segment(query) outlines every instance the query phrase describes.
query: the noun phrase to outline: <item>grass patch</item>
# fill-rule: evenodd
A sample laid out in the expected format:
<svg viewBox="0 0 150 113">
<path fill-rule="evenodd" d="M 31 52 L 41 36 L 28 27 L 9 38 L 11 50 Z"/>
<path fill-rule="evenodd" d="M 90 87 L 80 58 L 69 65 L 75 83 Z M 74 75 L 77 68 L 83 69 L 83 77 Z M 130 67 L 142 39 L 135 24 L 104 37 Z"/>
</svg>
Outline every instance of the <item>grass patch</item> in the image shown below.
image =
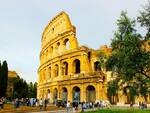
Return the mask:
<svg viewBox="0 0 150 113">
<path fill-rule="evenodd" d="M 100 109 L 100 110 L 85 112 L 88 113 L 150 113 L 150 110 L 144 110 L 130 109 Z"/>
</svg>

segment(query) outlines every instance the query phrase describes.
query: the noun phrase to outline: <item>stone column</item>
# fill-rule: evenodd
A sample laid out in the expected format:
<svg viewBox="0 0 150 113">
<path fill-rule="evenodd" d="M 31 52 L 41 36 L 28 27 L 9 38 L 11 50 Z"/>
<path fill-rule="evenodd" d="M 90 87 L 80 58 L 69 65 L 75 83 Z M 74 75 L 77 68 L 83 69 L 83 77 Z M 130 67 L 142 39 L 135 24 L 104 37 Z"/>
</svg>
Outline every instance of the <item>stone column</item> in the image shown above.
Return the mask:
<svg viewBox="0 0 150 113">
<path fill-rule="evenodd" d="M 68 58 L 69 59 L 68 64 L 68 75 L 72 75 L 73 73 L 73 69 L 74 67 L 72 65 L 73 62 L 72 59 Z"/>
<path fill-rule="evenodd" d="M 83 52 L 81 56 L 80 63 L 81 61 L 81 73 L 87 73 L 91 71 L 90 66 L 89 68 L 89 63 L 87 55 L 87 53 Z"/>
<path fill-rule="evenodd" d="M 81 84 L 80 91 L 80 102 L 86 102 L 86 95 L 87 97 L 86 93 L 86 89 L 83 84 L 82 86 Z"/>
<path fill-rule="evenodd" d="M 96 100 L 102 100 L 102 91 L 103 93 L 102 88 L 102 84 L 98 82 L 96 85 L 96 90 L 95 88 L 96 94 Z"/>
<path fill-rule="evenodd" d="M 54 64 L 52 64 L 51 69 L 51 78 L 54 78 L 55 74 L 55 68 Z"/>
<path fill-rule="evenodd" d="M 68 100 L 71 102 L 73 102 L 72 97 L 72 87 L 70 85 L 67 90 L 68 90 Z"/>
</svg>

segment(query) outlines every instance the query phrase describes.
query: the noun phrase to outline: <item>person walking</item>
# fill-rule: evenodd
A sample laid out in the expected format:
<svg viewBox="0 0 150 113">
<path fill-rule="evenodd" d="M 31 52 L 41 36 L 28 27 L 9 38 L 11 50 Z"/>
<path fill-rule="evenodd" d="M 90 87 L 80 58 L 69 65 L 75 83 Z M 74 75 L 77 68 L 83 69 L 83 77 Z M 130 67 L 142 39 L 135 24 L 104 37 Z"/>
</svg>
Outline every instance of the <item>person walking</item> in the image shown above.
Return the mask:
<svg viewBox="0 0 150 113">
<path fill-rule="evenodd" d="M 66 105 L 66 109 L 67 113 L 69 113 L 70 105 L 70 101 L 68 101 Z"/>
<path fill-rule="evenodd" d="M 0 99 L 0 109 L 3 109 L 3 102 L 1 98 Z"/>
<path fill-rule="evenodd" d="M 44 102 L 44 110 L 46 110 L 47 104 L 47 99 L 45 97 Z"/>
<path fill-rule="evenodd" d="M 42 110 L 43 104 L 43 102 L 42 97 L 39 101 L 40 110 Z"/>
</svg>

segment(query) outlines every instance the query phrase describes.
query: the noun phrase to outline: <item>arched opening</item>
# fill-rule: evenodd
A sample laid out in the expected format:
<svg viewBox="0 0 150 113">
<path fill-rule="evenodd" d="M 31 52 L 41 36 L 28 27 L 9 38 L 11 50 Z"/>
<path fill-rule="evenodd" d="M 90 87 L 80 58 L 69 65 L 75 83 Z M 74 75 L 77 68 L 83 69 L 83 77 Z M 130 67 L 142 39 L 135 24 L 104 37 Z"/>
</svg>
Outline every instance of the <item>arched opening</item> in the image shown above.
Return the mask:
<svg viewBox="0 0 150 113">
<path fill-rule="evenodd" d="M 60 53 L 59 52 L 60 43 L 58 42 L 56 46 L 56 53 Z"/>
<path fill-rule="evenodd" d="M 91 52 L 88 52 L 88 59 L 90 63 L 91 60 Z"/>
<path fill-rule="evenodd" d="M 80 88 L 76 86 L 73 88 L 73 102 L 78 103 L 80 102 Z"/>
<path fill-rule="evenodd" d="M 68 93 L 67 88 L 63 87 L 65 88 L 62 88 L 62 100 L 65 104 L 67 101 L 68 97 Z"/>
<path fill-rule="evenodd" d="M 96 71 L 100 71 L 101 70 L 100 66 L 100 62 L 98 61 L 97 60 L 94 64 L 94 70 Z"/>
<path fill-rule="evenodd" d="M 53 103 L 56 104 L 57 102 L 58 95 L 58 91 L 56 87 L 54 90 L 53 97 Z"/>
<path fill-rule="evenodd" d="M 59 68 L 58 64 L 55 64 L 55 77 L 59 76 Z"/>
<path fill-rule="evenodd" d="M 51 78 L 51 67 L 49 67 L 49 78 Z"/>
<path fill-rule="evenodd" d="M 80 73 L 80 62 L 77 58 L 76 60 L 74 60 L 73 64 L 74 70 L 75 75 L 76 74 Z"/>
<path fill-rule="evenodd" d="M 51 54 L 53 54 L 53 46 L 51 46 L 50 51 Z"/>
<path fill-rule="evenodd" d="M 69 49 L 70 47 L 69 39 L 65 39 L 64 42 L 65 49 Z"/>
<path fill-rule="evenodd" d="M 62 72 L 63 70 L 62 74 L 64 75 L 68 75 L 68 63 L 66 62 L 63 63 Z"/>
<path fill-rule="evenodd" d="M 47 96 L 49 102 L 50 99 L 50 89 L 47 90 Z"/>
<path fill-rule="evenodd" d="M 86 102 L 91 102 L 95 103 L 96 97 L 96 92 L 94 87 L 90 85 L 90 87 L 89 85 L 86 89 Z"/>
</svg>

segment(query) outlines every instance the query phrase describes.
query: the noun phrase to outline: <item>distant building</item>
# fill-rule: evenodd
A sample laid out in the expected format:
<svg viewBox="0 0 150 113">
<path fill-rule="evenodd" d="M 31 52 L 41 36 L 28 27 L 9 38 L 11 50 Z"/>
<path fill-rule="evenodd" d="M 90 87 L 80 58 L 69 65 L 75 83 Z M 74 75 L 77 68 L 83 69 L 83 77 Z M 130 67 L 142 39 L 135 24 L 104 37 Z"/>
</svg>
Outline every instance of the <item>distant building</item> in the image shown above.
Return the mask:
<svg viewBox="0 0 150 113">
<path fill-rule="evenodd" d="M 8 80 L 7 93 L 7 97 L 10 98 L 12 97 L 14 88 L 14 82 L 18 75 L 16 72 L 17 71 L 8 71 Z"/>
</svg>

